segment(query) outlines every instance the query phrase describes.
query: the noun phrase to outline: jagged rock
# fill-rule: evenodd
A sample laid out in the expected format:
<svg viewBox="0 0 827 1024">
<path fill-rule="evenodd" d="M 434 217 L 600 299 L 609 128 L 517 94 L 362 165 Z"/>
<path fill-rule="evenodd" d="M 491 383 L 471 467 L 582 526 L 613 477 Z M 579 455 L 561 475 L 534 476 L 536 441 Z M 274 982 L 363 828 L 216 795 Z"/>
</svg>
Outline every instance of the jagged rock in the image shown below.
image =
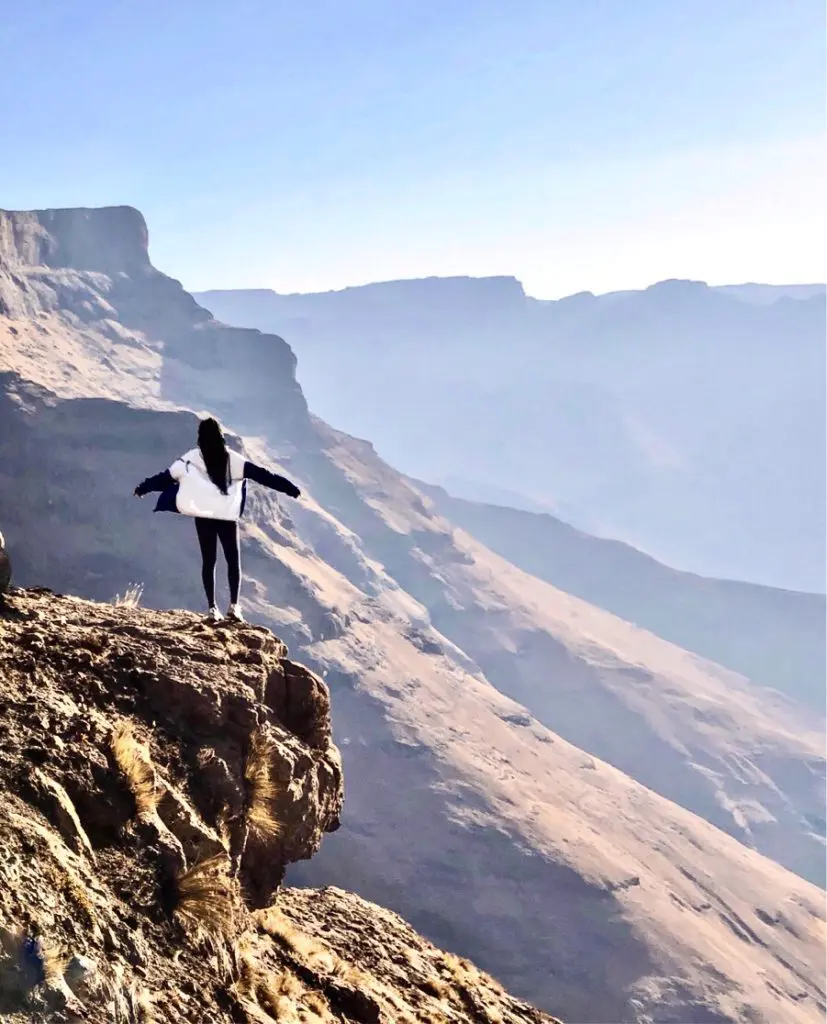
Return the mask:
<svg viewBox="0 0 827 1024">
<path fill-rule="evenodd" d="M 286 646 L 261 627 L 210 627 L 193 614 L 97 604 L 40 590 L 18 590 L 9 599 L 13 613 L 0 621 L 0 793 L 0 1017 L 16 1022 L 152 1020 L 156 1024 L 246 1021 L 359 1021 L 383 1024 L 418 1020 L 487 1021 L 533 1024 L 551 1019 L 508 997 L 494 981 L 476 970 L 451 984 L 429 976 L 446 960 L 395 916 L 346 894 L 302 897 L 279 889 L 286 863 L 313 856 L 325 833 L 338 826 L 343 796 L 341 761 L 332 741 L 328 690 L 314 674 L 286 659 Z M 374 940 L 349 949 L 340 922 L 343 905 L 357 926 Z M 306 897 L 313 909 L 305 926 L 296 913 Z M 331 943 L 320 938 L 325 912 L 331 916 Z M 383 946 L 403 957 L 401 968 L 386 961 Z M 282 899 L 289 916 L 271 904 Z"/>
<path fill-rule="evenodd" d="M 71 958 L 64 973 L 64 979 L 72 991 L 80 998 L 84 998 L 92 993 L 99 984 L 99 970 L 96 961 L 89 957 L 75 953 Z"/>
<path fill-rule="evenodd" d="M 331 739 L 328 690 L 320 680 L 285 659 L 286 647 L 264 628 L 212 629 L 194 614 L 122 608 L 23 591 L 14 598 L 15 610 L 24 617 L 9 619 L 0 638 L 0 656 L 11 690 L 6 719 L 10 737 L 0 760 L 0 768 L 18 756 L 37 763 L 31 783 L 74 850 L 88 850 L 117 822 L 123 827 L 131 817 L 130 797 L 114 765 L 96 767 L 116 725 L 127 720 L 151 757 L 157 791 L 150 812 L 139 815 L 143 840 L 165 847 L 168 856 L 185 863 L 229 848 L 232 828 L 244 803 L 244 766 L 253 733 L 266 731 L 272 774 L 279 784 L 272 808 L 281 832 L 240 866 L 246 883 L 264 903 L 281 880 L 286 863 L 314 855 L 325 832 L 338 826 L 343 790 L 340 756 Z M 270 679 L 288 680 L 276 708 L 266 702 Z M 204 771 L 206 764 L 222 765 L 226 776 L 216 792 L 216 770 Z"/>
<path fill-rule="evenodd" d="M 399 987 L 420 1010 L 420 1020 L 432 1020 L 427 1011 L 452 1015 L 447 1019 L 516 1024 L 561 1024 L 553 1018 L 510 997 L 502 987 L 467 960 L 439 950 L 422 940 L 405 921 L 391 911 L 373 906 L 355 895 L 332 886 L 321 890 L 287 890 L 280 896 L 277 913 L 265 912 L 258 916 L 259 927 L 276 935 L 291 949 L 292 967 L 299 976 L 308 965 L 319 965 L 327 953 L 346 966 L 338 968 L 337 984 L 328 990 L 329 1005 L 343 1013 L 347 1020 L 378 1022 L 404 1020 L 403 1014 L 388 1016 L 384 1002 L 362 984 L 366 969 L 392 989 Z M 357 948 L 359 952 L 358 966 L 347 966 Z"/>
<path fill-rule="evenodd" d="M 60 783 L 50 778 L 39 768 L 35 768 L 33 774 L 33 786 L 44 809 L 70 846 L 78 853 L 86 853 L 94 862 L 94 852 L 88 837 L 80 821 L 73 803 Z"/>
<path fill-rule="evenodd" d="M 217 855 L 225 848 L 221 838 L 216 829 L 207 825 L 181 791 L 172 785 L 166 787 L 159 803 L 158 815 L 181 846 L 186 864 Z"/>
</svg>

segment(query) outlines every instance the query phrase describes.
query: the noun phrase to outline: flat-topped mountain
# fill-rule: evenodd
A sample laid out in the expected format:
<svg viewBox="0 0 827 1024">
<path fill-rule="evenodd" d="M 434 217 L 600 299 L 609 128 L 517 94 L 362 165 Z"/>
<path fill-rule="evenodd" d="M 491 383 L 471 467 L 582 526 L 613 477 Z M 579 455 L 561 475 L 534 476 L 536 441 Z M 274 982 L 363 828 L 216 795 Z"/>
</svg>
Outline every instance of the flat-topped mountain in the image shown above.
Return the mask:
<svg viewBox="0 0 827 1024">
<path fill-rule="evenodd" d="M 10 214 L 4 210 L 0 216 L 0 253 L 7 268 L 19 265 L 98 272 L 109 275 L 155 273 L 149 262 L 147 226 L 142 216 L 135 208 L 125 207 L 102 209 L 57 209 Z"/>
<path fill-rule="evenodd" d="M 269 289 L 248 289 L 236 291 L 212 291 L 199 293 L 198 299 L 208 309 L 212 300 L 222 308 L 221 316 L 231 322 L 243 324 L 252 317 L 267 317 L 281 310 L 289 316 L 317 315 L 345 322 L 360 322 L 367 315 L 392 322 L 409 318 L 424 321 L 434 321 L 443 316 L 483 319 L 522 310 L 531 300 L 527 298 L 521 283 L 516 278 L 503 276 L 480 278 L 466 277 L 428 278 L 385 282 L 318 293 L 281 295 Z"/>
</svg>

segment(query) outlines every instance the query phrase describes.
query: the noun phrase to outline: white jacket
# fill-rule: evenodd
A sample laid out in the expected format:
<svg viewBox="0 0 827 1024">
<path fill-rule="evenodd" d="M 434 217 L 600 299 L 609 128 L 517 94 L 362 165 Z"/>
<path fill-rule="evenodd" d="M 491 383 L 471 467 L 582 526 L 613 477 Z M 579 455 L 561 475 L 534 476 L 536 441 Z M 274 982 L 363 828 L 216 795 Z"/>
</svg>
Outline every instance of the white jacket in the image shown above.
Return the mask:
<svg viewBox="0 0 827 1024">
<path fill-rule="evenodd" d="M 200 449 L 194 448 L 179 458 L 166 470 L 146 479 L 135 488 L 134 494 L 140 497 L 152 491 L 161 491 L 154 511 L 179 513 L 199 518 L 237 521 L 243 513 L 246 499 L 246 481 L 250 479 L 266 487 L 294 498 L 300 497 L 301 491 L 293 482 L 247 460 L 240 454 L 229 450 L 229 484 L 227 494 L 223 494 L 209 477 Z"/>
<path fill-rule="evenodd" d="M 242 511 L 245 494 L 244 470 L 246 459 L 235 451 L 229 451 L 230 484 L 226 495 L 222 493 L 209 477 L 202 454 L 198 448 L 194 448 L 175 461 L 169 468 L 169 473 L 178 484 L 176 500 L 177 511 L 188 516 L 225 520 L 238 520 Z"/>
</svg>

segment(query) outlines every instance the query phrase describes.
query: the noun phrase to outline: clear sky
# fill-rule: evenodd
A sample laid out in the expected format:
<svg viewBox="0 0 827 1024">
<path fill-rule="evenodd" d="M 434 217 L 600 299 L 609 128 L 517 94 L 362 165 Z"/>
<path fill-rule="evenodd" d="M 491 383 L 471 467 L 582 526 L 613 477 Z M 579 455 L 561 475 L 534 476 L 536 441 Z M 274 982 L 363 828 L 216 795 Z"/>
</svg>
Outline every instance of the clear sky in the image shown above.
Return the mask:
<svg viewBox="0 0 827 1024">
<path fill-rule="evenodd" d="M 456 274 L 514 274 L 538 297 L 645 286 L 665 277 L 693 277 L 715 282 L 810 282 L 825 279 L 825 15 L 821 0 L 163 0 L 34 0 L 0 21 L 0 207 L 125 204 L 140 207 L 149 222 L 153 262 L 194 290 L 216 287 L 272 287 L 280 291 L 318 290 L 393 278 Z"/>
</svg>

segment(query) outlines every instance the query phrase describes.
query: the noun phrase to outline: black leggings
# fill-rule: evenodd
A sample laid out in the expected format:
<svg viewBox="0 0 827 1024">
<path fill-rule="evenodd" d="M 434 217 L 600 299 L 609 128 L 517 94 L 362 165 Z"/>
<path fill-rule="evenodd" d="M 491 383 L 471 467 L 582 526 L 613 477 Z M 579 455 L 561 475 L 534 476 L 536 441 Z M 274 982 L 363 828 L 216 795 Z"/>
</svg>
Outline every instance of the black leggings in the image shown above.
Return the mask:
<svg viewBox="0 0 827 1024">
<path fill-rule="evenodd" d="M 230 600 L 234 604 L 238 602 L 241 577 L 237 522 L 233 521 L 202 518 L 196 518 L 195 522 L 202 558 L 202 579 L 209 606 L 215 606 L 215 569 L 217 557 L 217 544 L 220 540 L 227 564 Z"/>
</svg>

